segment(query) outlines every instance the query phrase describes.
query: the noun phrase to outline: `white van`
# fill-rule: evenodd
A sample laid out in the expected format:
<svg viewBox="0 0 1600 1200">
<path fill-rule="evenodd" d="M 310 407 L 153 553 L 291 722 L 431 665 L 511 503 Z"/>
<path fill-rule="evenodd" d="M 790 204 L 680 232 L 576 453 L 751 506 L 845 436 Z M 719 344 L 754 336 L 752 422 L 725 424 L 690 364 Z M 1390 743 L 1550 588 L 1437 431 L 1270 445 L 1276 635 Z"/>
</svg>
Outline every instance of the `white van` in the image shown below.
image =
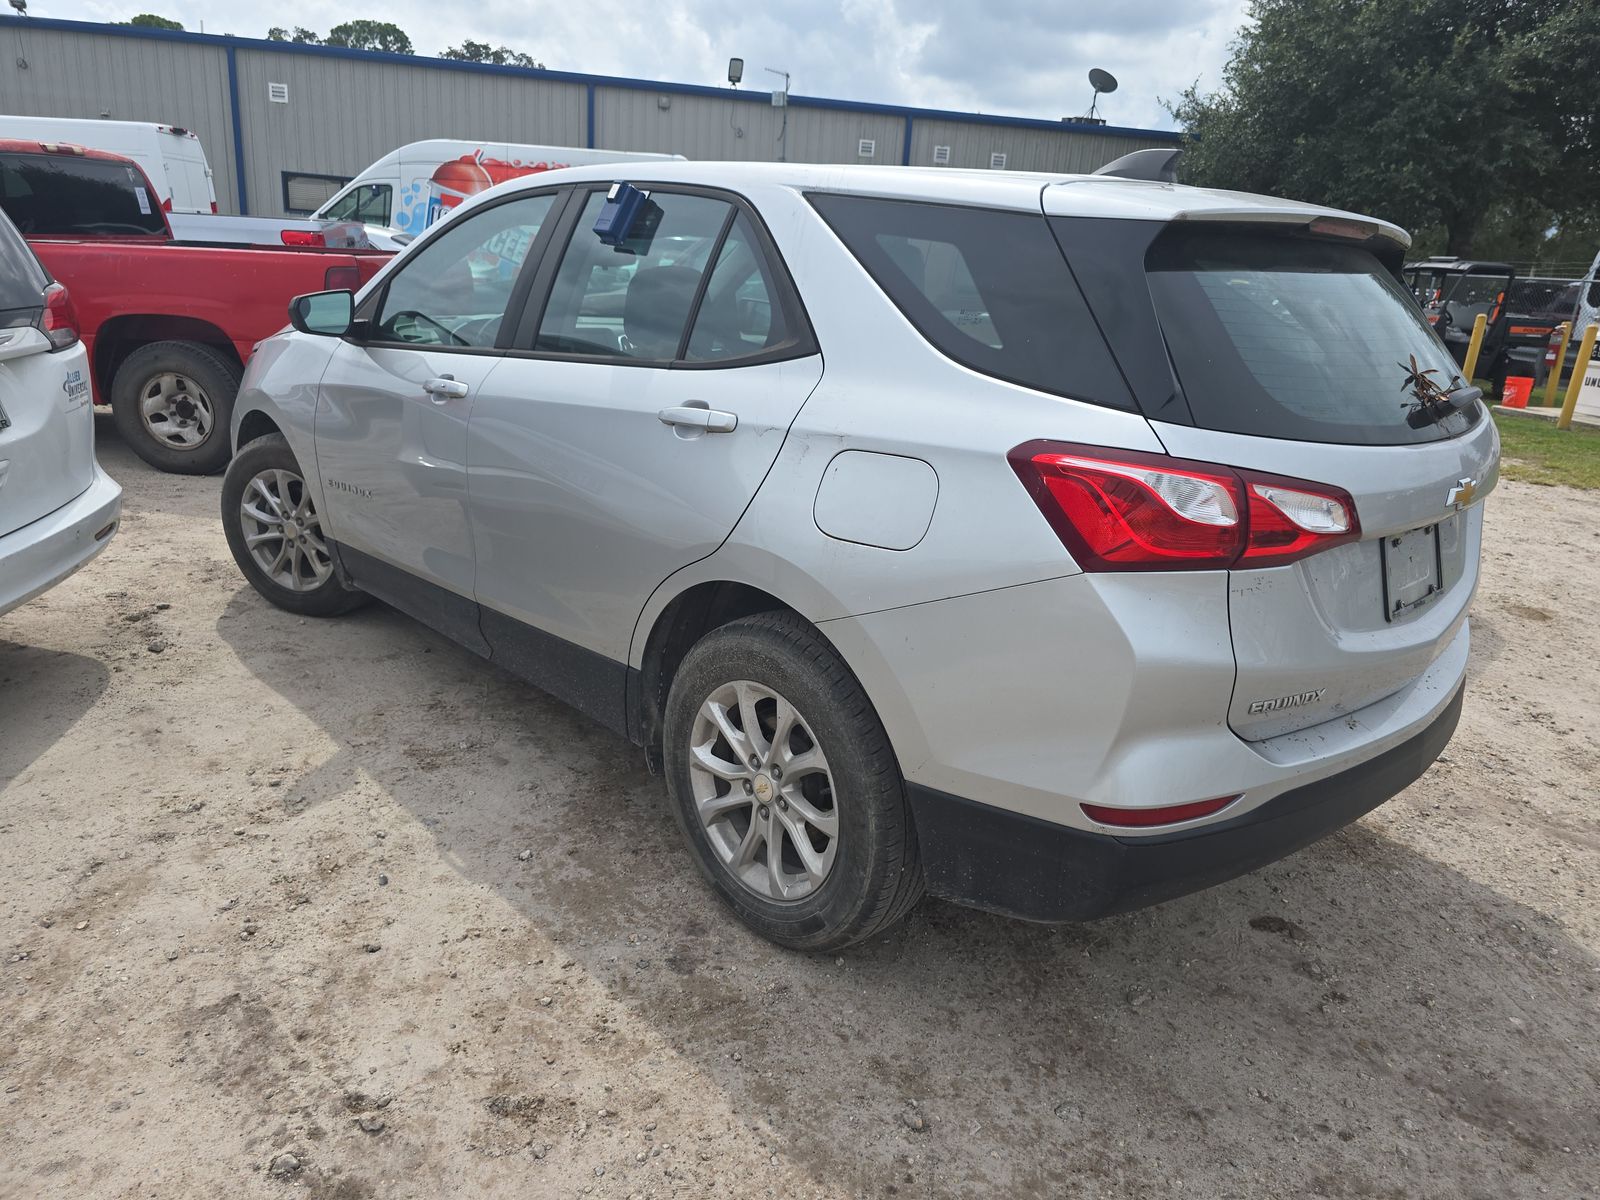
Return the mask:
<svg viewBox="0 0 1600 1200">
<path fill-rule="evenodd" d="M 104 150 L 131 158 L 145 171 L 165 212 L 214 214 L 218 211 L 212 173 L 198 135 L 182 127 L 143 122 L 6 115 L 0 115 L 0 138 L 72 143 L 88 149 Z"/>
<path fill-rule="evenodd" d="M 315 212 L 312 221 L 358 222 L 366 226 L 376 246 L 390 239 L 409 240 L 468 197 L 508 179 L 562 167 L 619 161 L 683 159 L 681 155 L 450 139 L 433 139 L 406 144 L 368 166 Z"/>
</svg>

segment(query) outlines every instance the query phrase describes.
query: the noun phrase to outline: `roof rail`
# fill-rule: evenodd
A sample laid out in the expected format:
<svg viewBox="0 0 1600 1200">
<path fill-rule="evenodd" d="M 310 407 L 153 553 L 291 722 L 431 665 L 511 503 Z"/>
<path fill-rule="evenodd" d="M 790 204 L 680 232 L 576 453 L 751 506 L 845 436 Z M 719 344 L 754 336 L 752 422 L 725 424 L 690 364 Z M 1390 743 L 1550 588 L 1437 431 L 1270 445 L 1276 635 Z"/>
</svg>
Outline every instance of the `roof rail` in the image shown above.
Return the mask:
<svg viewBox="0 0 1600 1200">
<path fill-rule="evenodd" d="M 1135 151 L 1120 157 L 1094 171 L 1094 175 L 1155 182 L 1174 183 L 1177 178 L 1177 161 L 1184 151 L 1174 148 L 1159 148 Z"/>
</svg>

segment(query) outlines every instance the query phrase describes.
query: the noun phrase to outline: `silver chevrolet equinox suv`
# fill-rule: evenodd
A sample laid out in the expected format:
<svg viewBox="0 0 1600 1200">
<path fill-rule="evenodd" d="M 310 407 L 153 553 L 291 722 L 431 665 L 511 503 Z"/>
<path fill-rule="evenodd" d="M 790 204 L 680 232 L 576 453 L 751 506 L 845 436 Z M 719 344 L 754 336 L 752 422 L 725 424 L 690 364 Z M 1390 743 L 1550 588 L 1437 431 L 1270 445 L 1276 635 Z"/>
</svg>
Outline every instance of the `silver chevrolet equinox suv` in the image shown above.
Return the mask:
<svg viewBox="0 0 1600 1200">
<path fill-rule="evenodd" d="M 787 164 L 668 162 L 563 169 L 502 184 L 466 202 L 400 253 L 364 290 L 297 297 L 289 328 L 258 346 L 239 391 L 221 517 L 239 569 L 268 601 L 299 614 L 336 615 L 376 596 L 642 746 L 708 883 L 747 925 L 789 948 L 835 949 L 885 930 L 926 893 L 1018 917 L 1059 922 L 1126 911 L 1235 877 L 1348 824 L 1418 778 L 1450 739 L 1460 711 L 1486 496 L 1497 478 L 1497 431 L 1397 277 L 1408 235 L 1379 220 L 1291 202 L 1173 185 L 1166 152 L 1143 152 L 1088 176 Z"/>
</svg>

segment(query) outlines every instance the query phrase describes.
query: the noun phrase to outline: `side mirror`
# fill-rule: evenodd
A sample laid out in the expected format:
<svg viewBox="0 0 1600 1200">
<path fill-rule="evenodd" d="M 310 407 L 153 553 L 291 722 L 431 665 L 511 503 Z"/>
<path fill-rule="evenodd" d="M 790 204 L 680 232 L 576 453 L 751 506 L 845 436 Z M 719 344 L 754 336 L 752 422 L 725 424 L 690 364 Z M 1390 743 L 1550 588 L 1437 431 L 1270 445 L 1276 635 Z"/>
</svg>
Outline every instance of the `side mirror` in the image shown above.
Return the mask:
<svg viewBox="0 0 1600 1200">
<path fill-rule="evenodd" d="M 318 336 L 341 337 L 349 333 L 353 322 L 354 296 L 349 290 L 335 290 L 296 296 L 289 305 L 289 317 L 294 328 L 301 332 Z"/>
</svg>

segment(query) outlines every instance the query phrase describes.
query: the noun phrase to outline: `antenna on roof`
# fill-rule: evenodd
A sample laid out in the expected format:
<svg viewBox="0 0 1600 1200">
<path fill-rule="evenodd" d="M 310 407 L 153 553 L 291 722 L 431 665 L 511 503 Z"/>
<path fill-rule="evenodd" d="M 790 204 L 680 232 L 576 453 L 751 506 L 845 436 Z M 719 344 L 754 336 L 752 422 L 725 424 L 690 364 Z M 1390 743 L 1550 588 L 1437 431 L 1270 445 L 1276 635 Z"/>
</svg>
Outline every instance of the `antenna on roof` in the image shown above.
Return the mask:
<svg viewBox="0 0 1600 1200">
<path fill-rule="evenodd" d="M 1135 151 L 1113 160 L 1094 171 L 1093 175 L 1167 183 L 1175 183 L 1177 179 L 1177 163 L 1183 151 L 1177 148 L 1157 148 Z"/>
<path fill-rule="evenodd" d="M 1090 109 L 1082 120 L 1103 124 L 1105 119 L 1097 117 L 1098 95 L 1114 93 L 1119 86 L 1116 78 L 1108 71 L 1098 68 L 1092 68 L 1087 75 L 1094 90 Z"/>
</svg>

